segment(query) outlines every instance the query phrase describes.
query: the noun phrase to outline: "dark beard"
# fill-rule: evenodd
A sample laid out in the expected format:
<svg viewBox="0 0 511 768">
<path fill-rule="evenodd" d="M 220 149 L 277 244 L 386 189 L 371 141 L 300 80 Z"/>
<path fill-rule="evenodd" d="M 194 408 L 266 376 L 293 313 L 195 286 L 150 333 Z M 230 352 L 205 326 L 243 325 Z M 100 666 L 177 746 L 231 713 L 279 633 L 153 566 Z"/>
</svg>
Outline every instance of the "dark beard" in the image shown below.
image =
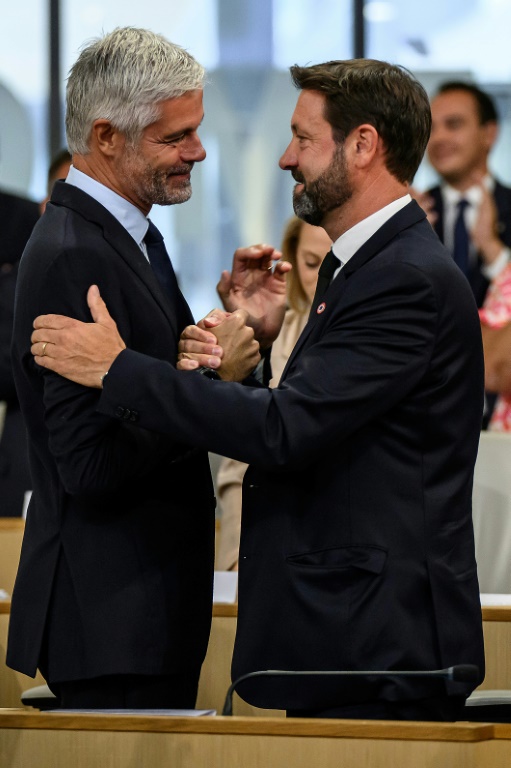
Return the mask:
<svg viewBox="0 0 511 768">
<path fill-rule="evenodd" d="M 323 223 L 324 217 L 329 211 L 342 206 L 350 199 L 353 193 L 353 188 L 348 176 L 344 148 L 342 144 L 336 151 L 330 166 L 316 179 L 306 184 L 302 192 L 296 192 L 296 187 L 293 196 L 293 206 L 295 214 L 310 225 L 319 226 Z M 296 171 L 292 173 L 294 180 L 304 183 L 303 175 Z"/>
</svg>

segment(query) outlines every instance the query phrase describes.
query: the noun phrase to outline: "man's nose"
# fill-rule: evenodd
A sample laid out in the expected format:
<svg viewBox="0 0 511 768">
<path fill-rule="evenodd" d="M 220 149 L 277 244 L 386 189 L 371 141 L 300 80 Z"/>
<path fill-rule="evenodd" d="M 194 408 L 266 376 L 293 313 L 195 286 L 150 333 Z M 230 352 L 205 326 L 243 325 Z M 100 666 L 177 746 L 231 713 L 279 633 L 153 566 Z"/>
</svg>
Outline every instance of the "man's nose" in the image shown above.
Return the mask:
<svg viewBox="0 0 511 768">
<path fill-rule="evenodd" d="M 292 141 L 286 149 L 279 161 L 279 167 L 283 170 L 290 170 L 297 166 L 296 154 L 294 152 L 292 148 Z"/>
<path fill-rule="evenodd" d="M 186 162 L 202 162 L 206 157 L 206 152 L 198 136 L 196 136 L 184 146 L 181 155 L 181 159 Z"/>
</svg>

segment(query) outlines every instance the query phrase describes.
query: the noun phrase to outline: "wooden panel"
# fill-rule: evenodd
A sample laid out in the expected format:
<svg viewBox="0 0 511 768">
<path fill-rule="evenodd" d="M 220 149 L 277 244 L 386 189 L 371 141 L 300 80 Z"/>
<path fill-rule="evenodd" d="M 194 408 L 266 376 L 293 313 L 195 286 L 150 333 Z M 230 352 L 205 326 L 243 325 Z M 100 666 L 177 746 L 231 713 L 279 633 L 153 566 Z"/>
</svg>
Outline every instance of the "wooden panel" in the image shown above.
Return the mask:
<svg viewBox="0 0 511 768">
<path fill-rule="evenodd" d="M 24 529 L 24 521 L 20 518 L 0 518 L 0 589 L 4 589 L 11 596 L 13 588 L 18 566 Z"/>
<path fill-rule="evenodd" d="M 393 768 L 404 766 L 420 768 L 509 768 L 511 754 L 500 745 L 499 755 L 492 742 L 482 745 L 451 743 L 437 743 L 345 740 L 340 743 L 334 740 L 305 737 L 300 739 L 276 738 L 269 736 L 223 736 L 176 734 L 67 732 L 53 731 L 13 731 L 0 733 L 2 753 L 9 768 L 68 768 L 72 764 L 73 768 L 135 768 L 153 768 L 157 766 L 178 766 L 182 768 L 225 768 L 229 766 L 248 768 L 313 768 L 317 766 L 324 768 Z"/>
<path fill-rule="evenodd" d="M 485 679 L 480 689 L 507 689 L 511 690 L 511 621 L 496 621 L 492 620 L 483 622 L 483 627 L 485 643 L 486 671 Z"/>
<path fill-rule="evenodd" d="M 494 621 L 505 622 L 511 622 L 511 607 L 503 606 L 494 606 L 490 607 L 483 607 L 482 610 L 483 621 L 486 622 Z"/>
<path fill-rule="evenodd" d="M 183 733 L 256 735 L 333 737 L 338 738 L 395 739 L 393 740 L 480 742 L 495 737 L 495 727 L 499 727 L 499 738 L 510 740 L 509 726 L 497 726 L 470 722 L 450 723 L 349 720 L 296 718 L 286 719 L 239 717 L 175 717 L 140 714 L 61 713 L 47 714 L 16 708 L 0 709 L 0 728 L 49 730 L 142 731 L 172 733 Z"/>
<path fill-rule="evenodd" d="M 17 707 L 21 706 L 21 696 L 22 692 L 30 688 L 45 683 L 39 672 L 35 679 L 28 677 L 9 668 L 5 665 L 7 642 L 8 624 L 9 614 L 0 610 L 0 707 Z M 0 768 L 4 767 L 0 760 Z M 6 609 L 0 604 L 0 608 Z"/>
<path fill-rule="evenodd" d="M 55 715 L 18 715 L 12 712 L 0 715 L 0 746 L 8 768 L 69 768 L 88 768 L 93 765 L 102 768 L 144 768 L 175 765 L 181 768 L 223 768 L 242 765 L 246 768 L 311 768 L 316 765 L 325 768 L 392 768 L 408 766 L 421 768 L 508 768 L 510 761 L 510 741 L 503 739 L 493 740 L 493 726 L 480 724 L 368 723 L 363 721 L 307 720 L 288 720 L 253 718 L 210 718 L 122 717 Z"/>
</svg>

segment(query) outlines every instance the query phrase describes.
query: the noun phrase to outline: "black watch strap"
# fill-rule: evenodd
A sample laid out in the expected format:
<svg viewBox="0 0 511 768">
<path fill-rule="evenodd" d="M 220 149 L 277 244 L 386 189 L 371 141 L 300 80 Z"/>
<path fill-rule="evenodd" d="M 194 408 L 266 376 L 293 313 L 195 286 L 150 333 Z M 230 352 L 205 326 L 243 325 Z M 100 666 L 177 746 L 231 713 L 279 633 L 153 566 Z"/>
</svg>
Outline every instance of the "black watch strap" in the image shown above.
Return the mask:
<svg viewBox="0 0 511 768">
<path fill-rule="evenodd" d="M 220 380 L 219 374 L 214 369 L 204 366 L 202 366 L 195 370 L 202 375 L 210 379 L 215 380 Z"/>
</svg>

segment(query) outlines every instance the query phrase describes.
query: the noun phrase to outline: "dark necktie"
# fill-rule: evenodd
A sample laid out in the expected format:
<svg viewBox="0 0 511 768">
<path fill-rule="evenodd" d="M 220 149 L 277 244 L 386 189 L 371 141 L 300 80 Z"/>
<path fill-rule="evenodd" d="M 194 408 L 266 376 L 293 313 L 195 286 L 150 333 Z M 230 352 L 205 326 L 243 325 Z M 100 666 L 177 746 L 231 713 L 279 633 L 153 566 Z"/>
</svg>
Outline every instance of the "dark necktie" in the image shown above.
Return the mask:
<svg viewBox="0 0 511 768">
<path fill-rule="evenodd" d="M 316 312 L 317 305 L 323 297 L 327 290 L 331 282 L 335 272 L 340 267 L 341 262 L 334 254 L 331 249 L 327 254 L 320 267 L 318 273 L 318 278 L 314 297 L 311 308 L 311 315 Z"/>
<path fill-rule="evenodd" d="M 180 332 L 187 325 L 194 321 L 187 303 L 180 290 L 177 281 L 172 265 L 165 247 L 163 237 L 155 225 L 149 219 L 149 226 L 144 240 L 150 265 L 164 293 L 170 300 Z"/>
<path fill-rule="evenodd" d="M 453 257 L 455 262 L 466 276 L 468 272 L 469 264 L 469 237 L 465 221 L 465 210 L 469 204 L 467 200 L 461 199 L 457 204 L 457 215 L 454 230 L 454 244 Z"/>
<path fill-rule="evenodd" d="M 178 288 L 176 277 L 164 244 L 163 237 L 155 225 L 149 220 L 149 226 L 144 239 L 150 264 L 157 279 L 164 291 L 173 303 L 177 300 Z"/>
</svg>

